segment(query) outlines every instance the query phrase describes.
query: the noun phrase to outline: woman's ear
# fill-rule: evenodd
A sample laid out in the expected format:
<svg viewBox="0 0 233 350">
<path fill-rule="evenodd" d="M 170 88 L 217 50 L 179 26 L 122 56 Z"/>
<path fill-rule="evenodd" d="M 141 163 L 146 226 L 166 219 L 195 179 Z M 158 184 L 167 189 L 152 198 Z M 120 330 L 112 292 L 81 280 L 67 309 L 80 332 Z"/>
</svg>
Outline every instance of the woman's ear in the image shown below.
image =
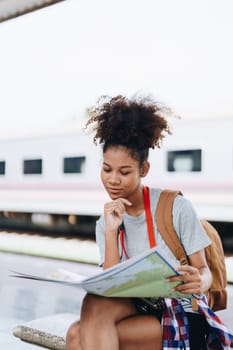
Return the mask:
<svg viewBox="0 0 233 350">
<path fill-rule="evenodd" d="M 150 168 L 150 164 L 147 160 L 143 165 L 140 172 L 140 177 L 145 177 L 148 173 Z"/>
</svg>

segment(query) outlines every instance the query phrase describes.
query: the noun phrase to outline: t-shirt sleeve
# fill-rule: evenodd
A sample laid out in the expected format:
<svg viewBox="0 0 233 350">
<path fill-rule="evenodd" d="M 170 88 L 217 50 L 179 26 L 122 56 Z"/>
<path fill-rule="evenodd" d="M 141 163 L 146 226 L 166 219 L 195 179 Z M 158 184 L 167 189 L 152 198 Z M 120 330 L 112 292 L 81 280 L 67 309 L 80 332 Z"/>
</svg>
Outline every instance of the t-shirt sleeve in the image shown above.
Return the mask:
<svg viewBox="0 0 233 350">
<path fill-rule="evenodd" d="M 173 218 L 174 226 L 183 245 L 187 255 L 191 255 L 203 249 L 212 243 L 211 242 L 203 227 L 191 202 L 187 199 L 181 196 L 177 196 L 174 203 L 173 210 Z"/>
<path fill-rule="evenodd" d="M 105 244 L 104 227 L 104 217 L 102 216 L 97 220 L 96 224 L 96 228 L 95 232 L 96 238 L 96 242 L 98 246 L 100 254 L 100 258 L 99 265 L 102 266 L 104 262 L 105 252 Z"/>
</svg>

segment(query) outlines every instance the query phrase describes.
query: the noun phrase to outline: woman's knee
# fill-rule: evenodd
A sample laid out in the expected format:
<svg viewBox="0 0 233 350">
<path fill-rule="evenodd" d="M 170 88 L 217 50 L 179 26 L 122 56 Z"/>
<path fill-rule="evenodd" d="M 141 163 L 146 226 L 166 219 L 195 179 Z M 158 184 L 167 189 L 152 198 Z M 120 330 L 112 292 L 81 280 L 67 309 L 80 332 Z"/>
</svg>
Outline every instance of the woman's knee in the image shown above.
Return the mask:
<svg viewBox="0 0 233 350">
<path fill-rule="evenodd" d="M 71 325 L 68 329 L 66 335 L 66 343 L 68 343 L 79 342 L 80 334 L 80 321 L 77 321 Z"/>
<path fill-rule="evenodd" d="M 130 299 L 124 298 L 110 298 L 99 296 L 87 294 L 83 301 L 81 313 L 81 319 L 83 320 L 84 316 L 88 316 L 93 318 L 98 317 L 96 318 L 102 317 L 100 318 L 112 319 L 115 321 L 121 320 L 119 319 L 135 314 L 136 312 L 135 308 L 133 304 Z"/>
<path fill-rule="evenodd" d="M 117 329 L 119 338 L 120 348 L 121 350 L 136 349 L 151 350 L 162 349 L 162 328 L 159 320 L 155 316 L 147 315 L 136 315 L 121 321 L 117 324 Z"/>
<path fill-rule="evenodd" d="M 103 303 L 102 298 L 95 295 L 88 294 L 84 297 L 81 310 L 81 320 L 84 321 L 86 317 L 91 318 L 89 317 L 94 318 L 100 314 L 101 310 L 102 308 L 103 310 Z"/>
</svg>

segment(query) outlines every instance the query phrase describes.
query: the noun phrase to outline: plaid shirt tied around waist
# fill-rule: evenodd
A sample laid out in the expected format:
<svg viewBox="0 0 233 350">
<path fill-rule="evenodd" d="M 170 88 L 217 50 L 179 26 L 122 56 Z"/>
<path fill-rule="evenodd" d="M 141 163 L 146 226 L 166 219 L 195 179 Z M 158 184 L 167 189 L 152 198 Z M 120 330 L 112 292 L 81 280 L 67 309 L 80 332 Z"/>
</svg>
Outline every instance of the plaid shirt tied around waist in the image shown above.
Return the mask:
<svg viewBox="0 0 233 350">
<path fill-rule="evenodd" d="M 189 330 L 188 319 L 182 305 L 178 299 L 172 298 L 164 298 L 164 310 L 162 319 L 163 337 L 163 350 L 174 350 L 178 349 L 183 350 L 190 350 L 189 337 Z M 209 326 L 210 330 L 206 338 L 206 348 L 209 350 L 229 350 L 233 348 L 233 332 L 228 329 L 222 322 L 216 314 L 209 308 L 204 296 L 202 299 L 197 299 L 198 306 L 198 310 L 200 314 L 204 315 Z"/>
</svg>

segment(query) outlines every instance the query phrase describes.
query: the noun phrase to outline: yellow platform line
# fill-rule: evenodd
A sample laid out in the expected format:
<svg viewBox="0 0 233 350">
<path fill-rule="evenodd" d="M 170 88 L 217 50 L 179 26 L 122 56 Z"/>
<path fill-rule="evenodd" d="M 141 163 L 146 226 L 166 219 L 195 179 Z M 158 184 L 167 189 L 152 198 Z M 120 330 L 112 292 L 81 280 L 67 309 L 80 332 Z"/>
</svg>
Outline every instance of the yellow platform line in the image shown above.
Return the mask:
<svg viewBox="0 0 233 350">
<path fill-rule="evenodd" d="M 99 260 L 99 251 L 97 246 L 95 242 L 88 240 L 71 239 L 61 238 L 53 238 L 45 236 L 41 236 L 15 233 L 1 232 L 0 235 L 0 252 L 9 252 L 37 256 L 74 261 L 94 264 L 98 264 Z"/>
</svg>

